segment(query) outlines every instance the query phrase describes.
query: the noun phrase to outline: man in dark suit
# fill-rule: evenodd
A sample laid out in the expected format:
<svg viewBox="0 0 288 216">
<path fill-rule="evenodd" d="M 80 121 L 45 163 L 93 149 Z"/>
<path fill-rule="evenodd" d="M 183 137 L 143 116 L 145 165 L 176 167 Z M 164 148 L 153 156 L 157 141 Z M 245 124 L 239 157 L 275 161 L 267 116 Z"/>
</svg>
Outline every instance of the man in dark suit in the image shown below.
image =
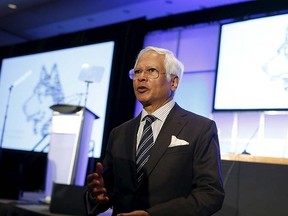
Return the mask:
<svg viewBox="0 0 288 216">
<path fill-rule="evenodd" d="M 222 172 L 219 145 L 216 125 L 214 121 L 185 110 L 175 103 L 173 98 L 183 71 L 183 66 L 169 50 L 153 47 L 146 47 L 138 55 L 134 68 L 128 74 L 133 81 L 134 93 L 143 106 L 142 112 L 135 118 L 113 129 L 110 135 L 105 156 L 103 163 L 96 163 L 96 172 L 87 176 L 87 192 L 86 196 L 87 214 L 94 215 L 106 211 L 109 207 L 113 207 L 113 215 L 122 216 L 190 216 L 212 215 L 221 208 L 224 197 L 224 191 L 222 181 Z M 144 142 L 142 136 L 146 137 Z"/>
</svg>

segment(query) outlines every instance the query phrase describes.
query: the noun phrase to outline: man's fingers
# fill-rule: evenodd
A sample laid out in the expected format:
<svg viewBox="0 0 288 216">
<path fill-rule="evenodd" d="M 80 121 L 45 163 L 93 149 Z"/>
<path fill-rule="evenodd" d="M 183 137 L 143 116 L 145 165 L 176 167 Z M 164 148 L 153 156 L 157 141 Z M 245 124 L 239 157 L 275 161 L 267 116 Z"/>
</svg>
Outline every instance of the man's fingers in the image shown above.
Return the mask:
<svg viewBox="0 0 288 216">
<path fill-rule="evenodd" d="M 93 190 L 90 194 L 93 200 L 94 200 L 99 203 L 105 203 L 109 201 L 109 199 L 106 195 L 106 189 L 104 188 L 100 188 L 102 189 L 97 189 Z"/>
<path fill-rule="evenodd" d="M 109 198 L 103 194 L 101 196 L 100 194 L 97 198 L 97 202 L 100 203 L 107 203 L 109 200 Z"/>
<path fill-rule="evenodd" d="M 96 196 L 97 195 L 105 194 L 106 193 L 106 189 L 103 187 L 99 188 L 95 188 L 95 186 L 92 191 L 90 192 Z"/>
<path fill-rule="evenodd" d="M 97 162 L 96 165 L 96 173 L 100 176 L 98 177 L 102 177 L 103 167 L 103 165 L 99 162 Z"/>
</svg>

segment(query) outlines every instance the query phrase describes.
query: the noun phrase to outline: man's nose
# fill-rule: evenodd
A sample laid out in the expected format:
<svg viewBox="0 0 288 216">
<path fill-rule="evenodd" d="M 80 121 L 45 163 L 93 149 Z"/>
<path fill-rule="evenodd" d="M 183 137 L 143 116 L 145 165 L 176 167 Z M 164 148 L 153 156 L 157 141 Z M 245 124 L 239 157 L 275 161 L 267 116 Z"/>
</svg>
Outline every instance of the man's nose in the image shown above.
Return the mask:
<svg viewBox="0 0 288 216">
<path fill-rule="evenodd" d="M 138 79 L 141 80 L 146 80 L 147 78 L 147 74 L 145 70 L 144 70 L 138 75 Z"/>
</svg>

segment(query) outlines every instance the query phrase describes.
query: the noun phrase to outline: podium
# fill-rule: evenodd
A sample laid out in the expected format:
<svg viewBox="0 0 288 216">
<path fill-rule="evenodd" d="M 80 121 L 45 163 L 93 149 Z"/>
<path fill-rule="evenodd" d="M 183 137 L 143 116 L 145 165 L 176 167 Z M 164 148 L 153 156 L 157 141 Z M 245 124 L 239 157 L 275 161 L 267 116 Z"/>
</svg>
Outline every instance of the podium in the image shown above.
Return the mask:
<svg viewBox="0 0 288 216">
<path fill-rule="evenodd" d="M 93 124 L 93 120 L 100 118 L 85 107 L 63 104 L 59 104 L 49 107 L 53 110 L 53 114 L 51 128 L 51 137 L 47 161 L 46 181 L 45 188 L 45 198 L 49 203 L 52 193 L 53 185 L 54 183 L 70 185 L 76 185 L 83 186 L 85 181 L 88 161 L 89 146 Z"/>
</svg>

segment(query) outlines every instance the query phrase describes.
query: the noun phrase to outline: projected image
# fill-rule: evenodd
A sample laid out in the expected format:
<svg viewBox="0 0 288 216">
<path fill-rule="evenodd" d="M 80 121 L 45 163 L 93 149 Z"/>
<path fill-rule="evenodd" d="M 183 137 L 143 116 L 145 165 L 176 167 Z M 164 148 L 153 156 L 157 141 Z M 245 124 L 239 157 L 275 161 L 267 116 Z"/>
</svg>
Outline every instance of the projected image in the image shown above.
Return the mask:
<svg viewBox="0 0 288 216">
<path fill-rule="evenodd" d="M 49 107 L 56 104 L 63 104 L 84 106 L 100 118 L 94 121 L 90 146 L 90 156 L 100 157 L 106 109 L 114 47 L 114 41 L 96 44 L 36 54 L 7 58 L 2 61 L 0 81 L 0 95 L 1 99 L 0 114 L 0 126 L 2 126 L 1 143 L 2 148 L 47 152 L 49 148 L 51 124 L 53 111 Z"/>
<path fill-rule="evenodd" d="M 288 25 L 286 29 L 286 34 L 284 37 L 283 43 L 279 47 L 276 51 L 274 56 L 270 59 L 267 62 L 263 67 L 263 71 L 271 78 L 271 81 L 280 81 L 282 86 L 284 90 L 288 93 Z"/>
<path fill-rule="evenodd" d="M 57 65 L 55 64 L 49 73 L 44 65 L 39 72 L 39 79 L 30 95 L 25 99 L 22 106 L 22 110 L 26 120 L 26 123 L 32 126 L 33 134 L 36 136 L 41 135 L 39 142 L 35 145 L 34 145 L 32 150 L 42 148 L 41 151 L 43 151 L 49 146 L 49 141 L 44 140 L 50 133 L 50 126 L 52 118 L 51 111 L 48 107 L 54 104 L 61 104 L 65 103 L 65 98 L 61 82 L 60 81 L 59 73 L 57 69 Z M 32 74 L 31 70 L 20 78 L 24 81 L 24 77 L 28 77 L 26 74 Z M 15 82 L 11 87 L 16 87 Z"/>
<path fill-rule="evenodd" d="M 214 110 L 281 110 L 288 109 L 288 63 L 287 48 L 288 38 L 287 34 L 288 20 L 288 14 L 278 15 L 269 17 L 265 17 L 221 25 L 221 33 L 216 83 L 215 87 Z"/>
</svg>

